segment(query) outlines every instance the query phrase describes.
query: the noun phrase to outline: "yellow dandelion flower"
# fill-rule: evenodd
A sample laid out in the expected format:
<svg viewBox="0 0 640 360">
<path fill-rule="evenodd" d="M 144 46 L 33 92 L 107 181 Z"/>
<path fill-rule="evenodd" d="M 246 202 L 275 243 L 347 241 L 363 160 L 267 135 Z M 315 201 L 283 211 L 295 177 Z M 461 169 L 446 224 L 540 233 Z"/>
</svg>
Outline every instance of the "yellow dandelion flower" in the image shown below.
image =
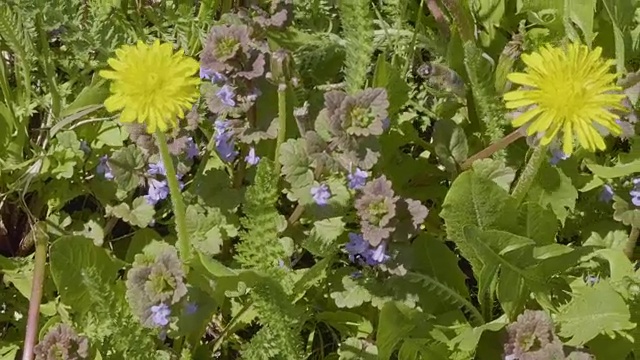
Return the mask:
<svg viewBox="0 0 640 360">
<path fill-rule="evenodd" d="M 547 145 L 557 136 L 562 137 L 563 151 L 568 156 L 573 152 L 574 136 L 582 147 L 593 152 L 597 149 L 605 149 L 604 139 L 597 128 L 606 129 L 614 135 L 621 134 L 621 128 L 615 121 L 618 117 L 610 111 L 616 109 L 623 109 L 621 102 L 624 97 L 614 82 L 618 75 L 608 72 L 614 61 L 601 58 L 602 48 L 591 50 L 586 46 L 572 42 L 566 49 L 547 45 L 534 53 L 522 55 L 522 59 L 526 66 L 525 73 L 510 73 L 507 78 L 514 83 L 525 86 L 521 89 L 505 93 L 504 98 L 508 109 L 526 108 L 524 112 L 513 120 L 512 126 L 528 125 L 527 134 L 541 133 L 541 145 Z"/>
<path fill-rule="evenodd" d="M 135 121 L 146 124 L 147 132 L 152 133 L 158 129 L 164 132 L 173 127 L 177 126 L 178 119 L 184 117 L 184 110 L 190 108 L 199 95 L 200 78 L 192 76 L 200 69 L 197 61 L 184 55 L 182 49 L 174 54 L 172 44 L 166 43 L 161 44 L 157 39 L 151 46 L 139 41 L 136 46 L 126 45 L 116 51 L 116 57 L 108 59 L 108 63 L 113 70 L 104 70 L 99 73 L 101 77 L 112 80 L 110 88 L 111 96 L 106 99 L 104 103 L 107 111 L 112 112 L 121 111 L 120 121 L 126 123 Z"/>
</svg>

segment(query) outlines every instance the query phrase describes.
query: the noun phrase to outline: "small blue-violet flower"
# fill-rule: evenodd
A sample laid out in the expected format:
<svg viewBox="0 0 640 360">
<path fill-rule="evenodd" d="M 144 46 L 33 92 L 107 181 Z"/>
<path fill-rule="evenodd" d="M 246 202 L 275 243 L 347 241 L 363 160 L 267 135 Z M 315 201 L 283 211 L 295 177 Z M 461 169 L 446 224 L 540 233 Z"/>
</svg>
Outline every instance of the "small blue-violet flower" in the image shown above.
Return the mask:
<svg viewBox="0 0 640 360">
<path fill-rule="evenodd" d="M 107 180 L 113 180 L 114 176 L 109 165 L 108 164 L 108 155 L 105 155 L 100 158 L 100 161 L 96 169 L 96 172 L 101 175 Z"/>
<path fill-rule="evenodd" d="M 613 190 L 611 186 L 607 184 L 606 183 L 603 187 L 599 196 L 599 200 L 602 202 L 609 203 L 612 201 L 614 194 Z"/>
<path fill-rule="evenodd" d="M 224 105 L 231 107 L 234 107 L 236 104 L 235 97 L 235 93 L 232 87 L 228 85 L 224 85 L 221 89 L 216 92 L 216 95 Z"/>
<path fill-rule="evenodd" d="M 359 256 L 365 258 L 367 254 L 370 249 L 369 243 L 363 238 L 362 234 L 350 233 L 348 234 L 349 242 L 345 245 L 345 249 L 348 253 L 349 260 L 352 262 L 356 262 L 356 261 Z"/>
<path fill-rule="evenodd" d="M 144 197 L 148 204 L 153 205 L 157 204 L 160 201 L 166 199 L 169 195 L 169 189 L 167 181 L 165 180 L 160 181 L 152 178 L 153 179 L 149 179 L 148 186 L 149 184 L 148 193 Z"/>
<path fill-rule="evenodd" d="M 634 186 L 633 190 L 629 191 L 632 198 L 632 203 L 636 206 L 640 206 L 640 178 L 636 178 L 632 180 Z"/>
<path fill-rule="evenodd" d="M 166 304 L 162 303 L 158 305 L 151 306 L 152 317 L 152 321 L 157 325 L 162 327 L 166 326 L 169 322 L 169 316 L 171 312 L 170 308 Z"/>
<path fill-rule="evenodd" d="M 215 134 L 214 136 L 216 149 L 223 161 L 230 162 L 234 161 L 238 153 L 235 149 L 235 143 L 233 139 L 233 135 L 229 128 L 229 122 L 226 120 L 216 120 L 214 124 L 215 130 Z"/>
<path fill-rule="evenodd" d="M 185 312 L 187 315 L 191 315 L 193 314 L 197 311 L 198 307 L 196 303 L 194 302 L 187 302 L 185 306 Z"/>
<path fill-rule="evenodd" d="M 161 160 L 156 163 L 153 163 L 149 164 L 149 170 L 148 168 L 147 174 L 152 175 L 161 175 L 166 176 L 166 169 L 162 160 Z"/>
<path fill-rule="evenodd" d="M 552 149 L 552 156 L 550 160 L 549 158 L 549 163 L 552 165 L 557 165 L 560 161 L 565 160 L 569 158 L 561 149 Z"/>
<path fill-rule="evenodd" d="M 376 265 L 381 264 L 389 260 L 390 256 L 386 254 L 386 242 L 383 242 L 377 246 L 374 250 L 370 252 L 369 256 L 367 258 L 367 263 L 372 266 Z"/>
<path fill-rule="evenodd" d="M 323 183 L 317 186 L 313 186 L 310 190 L 311 196 L 312 194 L 313 199 L 317 205 L 323 206 L 328 204 L 328 201 L 331 196 L 331 193 L 328 186 Z"/>
<path fill-rule="evenodd" d="M 366 183 L 367 177 L 368 179 L 368 174 L 367 172 L 360 169 L 361 168 L 356 168 L 354 172 L 350 173 L 347 177 L 348 181 L 348 187 L 351 189 L 359 189 L 363 187 Z"/>
<path fill-rule="evenodd" d="M 187 159 L 191 160 L 198 156 L 199 154 L 199 150 L 197 145 L 191 136 L 187 139 L 186 146 L 186 155 Z"/>
<path fill-rule="evenodd" d="M 218 83 L 223 82 L 227 79 L 224 75 L 210 69 L 205 68 L 200 66 L 200 70 L 199 74 L 201 79 L 204 79 L 211 80 L 212 83 Z"/>
<path fill-rule="evenodd" d="M 260 157 L 256 155 L 255 148 L 253 147 L 251 147 L 248 154 L 245 158 L 245 161 L 250 165 L 257 165 L 260 160 Z"/>
</svg>

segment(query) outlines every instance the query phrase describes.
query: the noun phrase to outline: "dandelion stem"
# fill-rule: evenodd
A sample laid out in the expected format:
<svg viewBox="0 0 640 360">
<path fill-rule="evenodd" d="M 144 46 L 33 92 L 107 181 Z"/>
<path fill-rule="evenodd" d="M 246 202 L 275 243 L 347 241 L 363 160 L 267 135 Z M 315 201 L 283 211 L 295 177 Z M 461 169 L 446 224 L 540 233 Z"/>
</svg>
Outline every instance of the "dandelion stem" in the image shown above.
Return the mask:
<svg viewBox="0 0 640 360">
<path fill-rule="evenodd" d="M 531 187 L 545 158 L 546 152 L 546 146 L 539 145 L 534 150 L 519 178 L 517 183 L 512 193 L 512 197 L 516 200 L 516 205 L 520 205 Z"/>
<path fill-rule="evenodd" d="M 624 250 L 625 255 L 631 260 L 633 261 L 633 256 L 634 254 L 637 241 L 640 234 L 640 228 L 633 226 L 630 233 L 625 245 Z"/>
<path fill-rule="evenodd" d="M 179 186 L 175 168 L 169 151 L 165 134 L 159 130 L 156 133 L 160 154 L 166 170 L 166 176 L 169 188 L 173 207 L 178 243 L 178 248 L 183 262 L 187 263 L 191 256 L 191 249 L 187 233 L 186 220 L 186 210 L 181 192 Z"/>
<path fill-rule="evenodd" d="M 38 329 L 39 314 L 42 297 L 47 255 L 48 241 L 48 235 L 41 233 L 41 229 L 36 224 L 33 235 L 35 239 L 35 260 L 31 293 L 29 301 L 29 306 L 24 345 L 22 360 L 32 360 L 34 355 L 34 348 L 36 344 Z"/>
<path fill-rule="evenodd" d="M 280 150 L 281 146 L 286 138 L 287 109 L 286 102 L 286 84 L 281 84 L 278 88 L 278 125 L 279 123 L 278 131 L 276 147 L 275 152 L 275 169 L 277 174 L 280 174 L 281 164 L 279 160 L 280 154 Z"/>
<path fill-rule="evenodd" d="M 469 158 L 460 166 L 463 171 L 469 169 L 475 161 L 489 157 L 496 152 L 505 148 L 509 145 L 523 136 L 522 132 L 518 129 L 505 136 L 496 142 L 487 147 Z"/>
</svg>

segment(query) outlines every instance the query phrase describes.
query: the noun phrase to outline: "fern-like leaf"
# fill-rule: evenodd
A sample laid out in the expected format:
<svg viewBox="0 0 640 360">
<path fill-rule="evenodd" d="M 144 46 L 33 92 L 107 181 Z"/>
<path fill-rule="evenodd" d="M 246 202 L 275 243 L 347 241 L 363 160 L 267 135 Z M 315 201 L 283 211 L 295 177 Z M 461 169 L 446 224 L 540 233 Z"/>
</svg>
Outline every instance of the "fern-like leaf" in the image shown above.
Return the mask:
<svg viewBox="0 0 640 360">
<path fill-rule="evenodd" d="M 346 54 L 344 71 L 346 83 L 347 91 L 353 93 L 361 89 L 366 83 L 367 75 L 373 52 L 373 19 L 369 0 L 347 0 L 345 1 L 340 1 L 339 10 L 343 30 L 342 34 L 346 42 Z"/>
<path fill-rule="evenodd" d="M 484 320 L 481 313 L 478 310 L 468 299 L 457 291 L 433 277 L 426 274 L 412 272 L 408 272 L 405 276 L 410 282 L 418 282 L 429 291 L 433 291 L 434 295 L 443 302 L 447 302 L 453 305 L 461 307 L 470 317 L 474 326 L 478 326 L 484 324 Z"/>
</svg>

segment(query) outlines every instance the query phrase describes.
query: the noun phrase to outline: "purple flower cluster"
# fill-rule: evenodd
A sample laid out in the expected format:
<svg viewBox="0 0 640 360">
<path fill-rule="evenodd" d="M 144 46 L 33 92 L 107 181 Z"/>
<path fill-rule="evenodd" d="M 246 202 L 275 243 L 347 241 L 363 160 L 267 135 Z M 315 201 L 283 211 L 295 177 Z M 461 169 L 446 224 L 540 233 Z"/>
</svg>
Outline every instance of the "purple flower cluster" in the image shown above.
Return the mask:
<svg viewBox="0 0 640 360">
<path fill-rule="evenodd" d="M 113 180 L 114 176 L 110 167 L 108 164 L 108 155 L 105 155 L 100 158 L 100 161 L 96 169 L 96 171 L 98 174 L 103 176 L 106 180 Z"/>
<path fill-rule="evenodd" d="M 233 137 L 233 133 L 230 129 L 228 120 L 216 120 L 214 125 L 215 127 L 215 143 L 216 149 L 223 161 L 229 162 L 233 162 L 238 154 L 238 153 L 235 149 L 235 142 Z"/>
<path fill-rule="evenodd" d="M 199 149 L 192 137 L 188 137 L 190 138 L 187 138 L 186 147 L 186 158 L 190 160 L 191 160 L 199 156 Z"/>
<path fill-rule="evenodd" d="M 227 80 L 227 79 L 223 74 L 201 66 L 200 69 L 200 78 L 203 79 L 209 80 L 213 83 L 221 83 Z"/>
<path fill-rule="evenodd" d="M 328 201 L 332 195 L 327 184 L 322 183 L 317 186 L 311 187 L 310 192 L 314 200 L 317 205 L 324 206 L 328 204 Z"/>
<path fill-rule="evenodd" d="M 345 245 L 345 249 L 348 253 L 350 262 L 364 261 L 367 265 L 373 266 L 381 264 L 389 260 L 390 256 L 386 254 L 386 249 L 387 243 L 384 241 L 374 248 L 370 246 L 369 242 L 366 241 L 361 234 L 351 233 L 348 234 L 350 241 Z"/>
<path fill-rule="evenodd" d="M 162 161 L 159 162 L 150 164 L 147 173 L 150 176 L 153 176 L 148 179 L 148 193 L 144 197 L 148 204 L 153 205 L 157 204 L 160 201 L 168 198 L 170 192 L 167 180 L 166 181 L 166 169 Z M 180 189 L 182 189 L 184 185 L 181 181 L 182 175 L 177 173 Z M 154 177 L 159 175 L 164 176 L 165 179 L 159 180 Z"/>
<path fill-rule="evenodd" d="M 216 92 L 216 95 L 221 102 L 225 105 L 231 107 L 237 106 L 236 105 L 235 96 L 235 92 L 233 88 L 226 84 Z"/>
</svg>

